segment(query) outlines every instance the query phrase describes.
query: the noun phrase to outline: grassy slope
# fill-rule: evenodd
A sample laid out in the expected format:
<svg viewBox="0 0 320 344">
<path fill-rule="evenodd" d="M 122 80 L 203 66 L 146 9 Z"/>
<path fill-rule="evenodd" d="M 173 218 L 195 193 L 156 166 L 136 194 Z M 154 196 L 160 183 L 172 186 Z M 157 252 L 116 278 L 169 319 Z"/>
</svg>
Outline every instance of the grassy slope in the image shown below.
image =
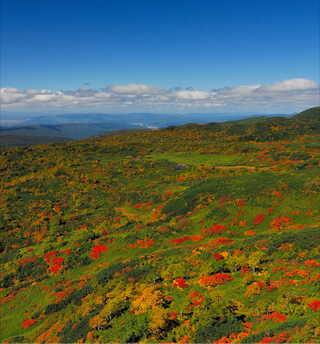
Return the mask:
<svg viewBox="0 0 320 344">
<path fill-rule="evenodd" d="M 61 142 L 65 142 L 74 141 L 71 139 L 66 137 L 52 136 L 54 137 L 46 136 L 32 136 L 18 135 L 14 134 L 8 135 L 1 134 L 0 137 L 0 148 L 4 149 L 6 148 L 22 146 L 29 146 L 50 143 Z"/>
<path fill-rule="evenodd" d="M 143 341 L 156 342 L 189 340 L 200 342 L 214 341 L 226 336 L 237 342 L 258 342 L 265 338 L 280 335 L 294 342 L 317 341 L 317 311 L 307 306 L 318 299 L 319 283 L 320 197 L 319 161 L 320 155 L 319 134 L 308 118 L 305 125 L 300 115 L 299 122 L 290 121 L 287 128 L 279 127 L 267 135 L 276 135 L 274 140 L 265 140 L 265 133 L 249 127 L 245 130 L 228 125 L 221 129 L 209 125 L 198 128 L 176 128 L 77 142 L 2 151 L 1 219 L 2 252 L 0 257 L 3 317 L 1 339 L 18 342 L 74 342 L 82 339 L 89 342 Z M 203 278 L 222 272 L 233 279 L 214 288 L 198 282 Z M 55 264 L 52 257 L 46 258 L 44 253 L 55 252 L 63 261 L 56 272 L 51 271 Z M 93 260 L 92 253 L 97 244 L 104 246 L 109 250 Z M 218 169 L 213 167 L 239 165 L 256 166 L 256 169 Z M 273 321 L 267 318 L 273 311 L 284 315 L 285 320 Z M 26 328 L 22 326 L 24 319 L 35 319 L 35 323 Z M 231 244 L 214 244 L 222 237 L 232 240 Z M 186 285 L 177 289 L 174 283 L 181 277 Z M 255 251 L 261 255 L 257 262 L 251 263 Z M 285 136 L 288 128 L 292 140 L 278 139 Z M 215 224 L 220 226 L 222 233 L 214 233 Z M 255 139 L 247 142 L 248 129 Z M 257 214 L 264 215 L 262 222 L 256 221 Z M 186 164 L 186 168 L 176 169 L 176 164 Z M 189 296 L 195 292 L 202 294 L 194 299 Z M 225 258 L 220 260 L 214 258 L 218 252 Z M 151 308 L 143 300 L 155 301 Z M 169 242 L 180 237 L 181 242 Z M 192 300 L 200 301 L 192 307 Z M 251 323 L 251 330 L 243 323 Z M 307 260 L 316 262 L 309 266 Z"/>
<path fill-rule="evenodd" d="M 293 119 L 311 120 L 317 119 L 315 120 L 319 121 L 320 117 L 320 107 L 318 106 L 319 107 L 314 107 L 306 110 L 302 112 L 291 117 Z"/>
</svg>

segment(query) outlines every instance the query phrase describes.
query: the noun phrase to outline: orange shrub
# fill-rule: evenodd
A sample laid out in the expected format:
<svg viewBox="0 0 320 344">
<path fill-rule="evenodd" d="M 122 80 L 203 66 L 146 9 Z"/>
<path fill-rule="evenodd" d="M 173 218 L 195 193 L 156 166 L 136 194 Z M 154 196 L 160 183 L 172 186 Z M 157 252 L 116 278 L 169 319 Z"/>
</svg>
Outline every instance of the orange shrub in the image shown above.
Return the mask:
<svg viewBox="0 0 320 344">
<path fill-rule="evenodd" d="M 274 228 L 278 230 L 278 231 L 282 231 L 284 229 L 288 226 L 292 224 L 292 222 L 290 222 L 290 218 L 289 217 L 284 215 L 285 216 L 280 217 L 276 217 L 272 220 L 271 224 L 271 228 Z"/>
<path fill-rule="evenodd" d="M 282 323 L 286 321 L 286 316 L 287 315 L 276 312 L 273 312 L 273 313 L 266 315 L 262 317 L 262 320 L 266 320 L 266 319 L 270 320 L 275 323 Z"/>
<path fill-rule="evenodd" d="M 305 262 L 305 266 L 306 265 L 309 267 L 318 267 L 320 264 L 315 260 L 306 260 Z"/>
<path fill-rule="evenodd" d="M 35 319 L 24 319 L 22 322 L 22 327 L 26 329 L 27 328 L 33 325 L 36 321 Z"/>
<path fill-rule="evenodd" d="M 201 279 L 200 278 L 199 284 L 204 287 L 211 286 L 215 286 L 224 284 L 228 281 L 232 280 L 233 278 L 231 275 L 227 274 L 225 274 L 217 273 Z"/>
</svg>

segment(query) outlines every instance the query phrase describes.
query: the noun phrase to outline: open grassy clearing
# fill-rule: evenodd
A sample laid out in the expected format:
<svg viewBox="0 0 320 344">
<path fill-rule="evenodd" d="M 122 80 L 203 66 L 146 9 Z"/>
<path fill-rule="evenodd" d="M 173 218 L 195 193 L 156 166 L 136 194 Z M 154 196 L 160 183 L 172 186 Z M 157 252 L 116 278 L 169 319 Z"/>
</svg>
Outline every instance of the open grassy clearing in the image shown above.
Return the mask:
<svg viewBox="0 0 320 344">
<path fill-rule="evenodd" d="M 161 154 L 153 153 L 149 156 L 156 161 L 167 160 L 174 163 L 178 165 L 193 166 L 199 166 L 203 165 L 212 166 L 233 166 L 242 165 L 246 163 L 241 156 L 228 155 L 220 154 L 211 154 L 209 155 L 199 154 L 195 152 L 173 152 L 171 153 L 165 153 Z"/>
</svg>

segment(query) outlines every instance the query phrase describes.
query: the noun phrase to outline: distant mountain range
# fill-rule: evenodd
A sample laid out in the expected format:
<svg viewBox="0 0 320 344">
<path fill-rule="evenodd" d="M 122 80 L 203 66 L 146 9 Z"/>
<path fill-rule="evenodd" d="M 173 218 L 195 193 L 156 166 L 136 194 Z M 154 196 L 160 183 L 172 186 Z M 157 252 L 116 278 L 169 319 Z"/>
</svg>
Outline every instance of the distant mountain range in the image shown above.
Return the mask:
<svg viewBox="0 0 320 344">
<path fill-rule="evenodd" d="M 281 114 L 265 115 L 232 113 L 216 114 L 190 113 L 192 114 L 165 114 L 143 113 L 117 114 L 89 113 L 49 115 L 37 116 L 33 114 L 2 112 L 1 116 L 0 139 L 0 148 L 16 146 L 26 146 L 45 143 L 62 142 L 82 139 L 112 131 L 130 129 L 159 129 L 171 126 L 180 126 L 189 123 L 195 123 L 204 124 L 212 122 L 222 122 L 261 117 L 272 117 L 276 116 L 287 117 L 293 115 Z"/>
<path fill-rule="evenodd" d="M 220 122 L 230 120 L 236 120 L 250 117 L 269 116 L 290 116 L 295 114 L 271 114 L 273 115 L 258 114 L 250 113 L 252 114 L 230 113 L 207 114 L 201 113 L 179 114 L 166 114 L 144 113 L 115 114 L 93 113 L 68 114 L 50 115 L 45 115 L 39 116 L 32 114 L 23 113 L 21 114 L 14 112 L 3 111 L 1 115 L 1 127 L 40 124 L 55 124 L 78 123 L 94 124 L 99 123 L 119 123 L 122 125 L 128 124 L 135 125 L 142 127 L 146 127 L 161 128 L 172 125 L 181 125 L 192 122 L 204 123 L 213 122 Z"/>
</svg>

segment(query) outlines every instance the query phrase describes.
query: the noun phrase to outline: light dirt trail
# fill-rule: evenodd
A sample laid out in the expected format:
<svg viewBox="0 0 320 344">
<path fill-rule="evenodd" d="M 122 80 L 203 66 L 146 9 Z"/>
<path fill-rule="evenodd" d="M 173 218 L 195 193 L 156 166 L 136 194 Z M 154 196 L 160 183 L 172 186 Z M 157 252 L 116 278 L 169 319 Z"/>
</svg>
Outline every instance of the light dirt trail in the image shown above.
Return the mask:
<svg viewBox="0 0 320 344">
<path fill-rule="evenodd" d="M 114 210 L 119 213 L 120 213 L 124 216 L 128 218 L 133 220 L 138 218 L 142 215 L 140 214 L 126 212 L 128 211 L 124 208 L 126 207 L 114 207 Z"/>
<path fill-rule="evenodd" d="M 271 167 L 259 167 L 251 166 L 240 165 L 236 166 L 214 166 L 213 165 L 214 169 L 227 170 L 236 170 L 240 169 L 255 170 L 257 171 L 262 170 L 271 170 Z"/>
</svg>

